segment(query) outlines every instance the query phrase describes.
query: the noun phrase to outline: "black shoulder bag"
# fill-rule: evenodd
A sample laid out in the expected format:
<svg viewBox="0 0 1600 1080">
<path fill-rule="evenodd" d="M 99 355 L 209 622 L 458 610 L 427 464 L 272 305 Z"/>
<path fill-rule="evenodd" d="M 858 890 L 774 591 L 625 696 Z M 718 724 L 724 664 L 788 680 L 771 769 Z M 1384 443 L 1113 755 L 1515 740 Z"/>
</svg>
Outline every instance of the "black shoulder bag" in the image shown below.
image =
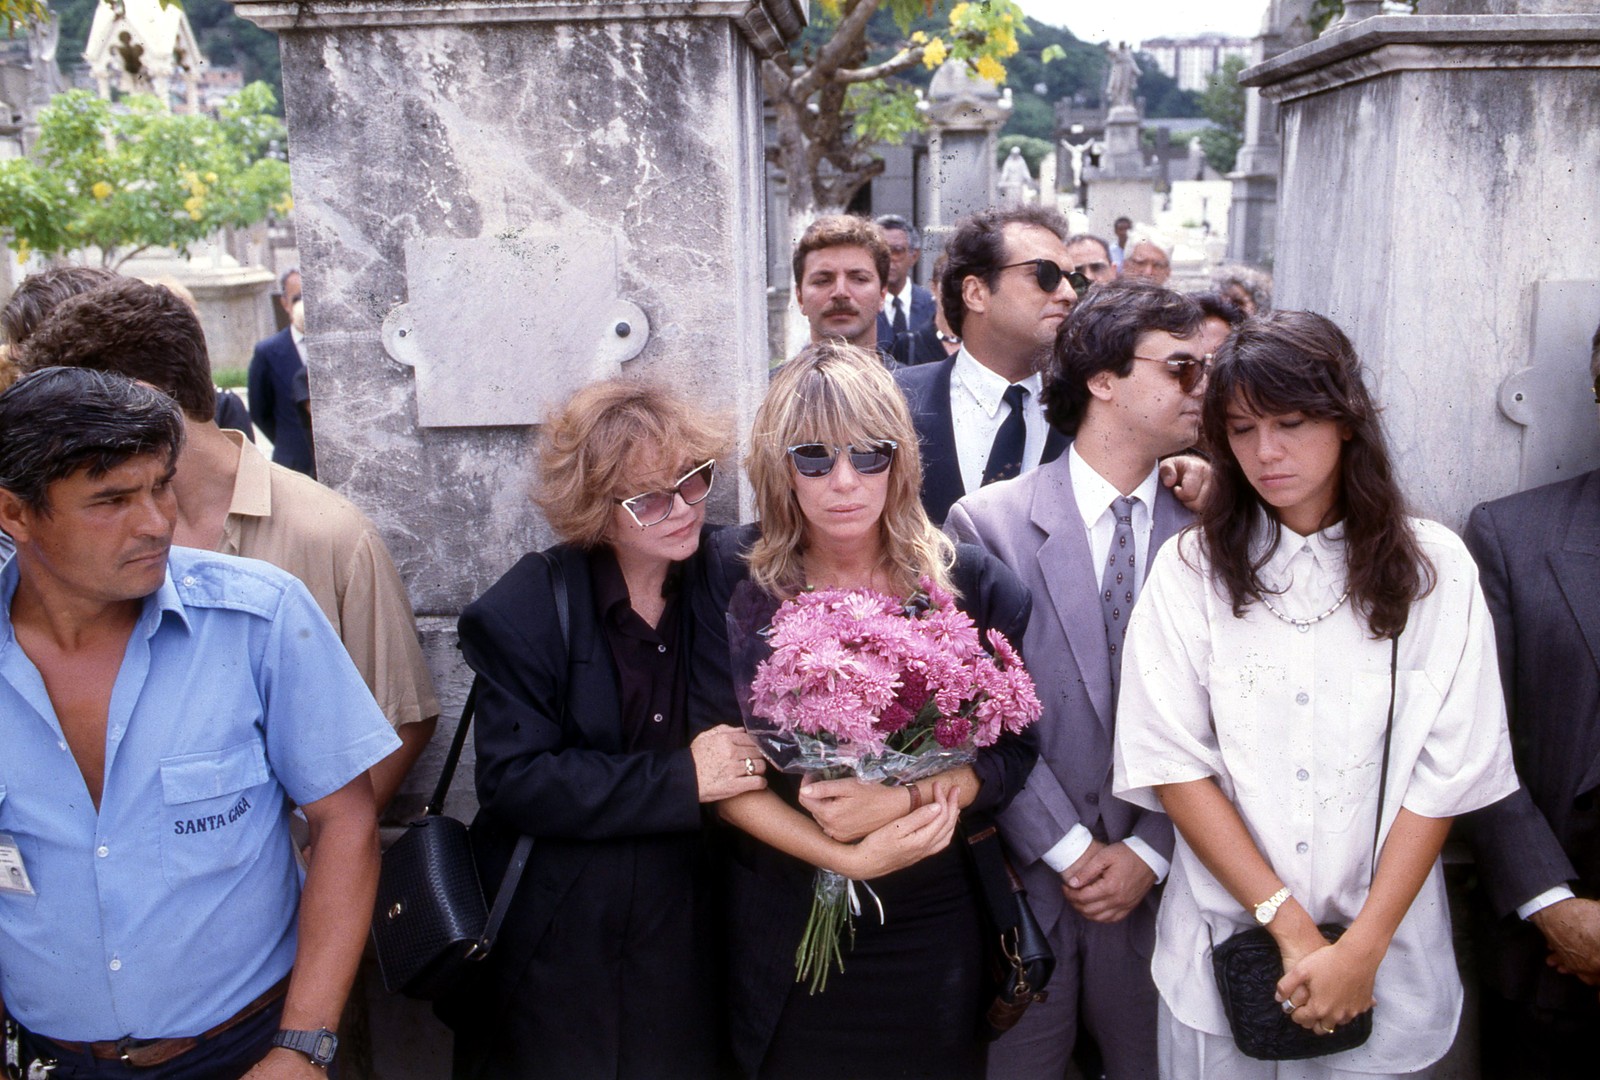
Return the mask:
<svg viewBox="0 0 1600 1080">
<path fill-rule="evenodd" d="M 532 851 L 533 836 L 519 836 L 490 910 L 484 898 L 466 824 L 443 814 L 443 807 L 473 716 L 479 685 L 475 678 L 437 784 L 421 818 L 409 824 L 405 833 L 383 854 L 371 932 L 383 981 L 387 990 L 422 1000 L 435 1000 L 453 991 L 473 965 L 488 957 Z M 552 577 L 556 613 L 564 642 L 570 654 L 570 620 L 566 582 L 558 559 L 545 555 Z"/>
<path fill-rule="evenodd" d="M 974 832 L 962 831 L 981 894 L 989 932 L 987 949 L 993 995 L 980 1019 L 980 1034 L 987 1042 L 998 1039 L 1015 1026 L 1032 1003 L 1047 999 L 1046 987 L 1055 968 L 1055 957 L 1044 932 L 1030 906 L 1025 888 L 1007 859 L 995 824 L 986 823 Z"/>
<path fill-rule="evenodd" d="M 1372 1009 L 1325 1036 L 1294 1022 L 1275 998 L 1276 986 L 1284 974 L 1281 949 L 1264 926 L 1240 932 L 1211 950 L 1215 976 L 1233 1038 L 1243 1055 L 1260 1060 L 1299 1060 L 1329 1055 L 1358 1047 L 1366 1042 L 1372 1032 Z M 1397 679 L 1398 635 L 1391 640 L 1391 689 L 1384 741 L 1369 886 L 1375 875 L 1389 766 Z M 1329 942 L 1337 941 L 1348 927 L 1330 923 L 1317 927 Z"/>
</svg>

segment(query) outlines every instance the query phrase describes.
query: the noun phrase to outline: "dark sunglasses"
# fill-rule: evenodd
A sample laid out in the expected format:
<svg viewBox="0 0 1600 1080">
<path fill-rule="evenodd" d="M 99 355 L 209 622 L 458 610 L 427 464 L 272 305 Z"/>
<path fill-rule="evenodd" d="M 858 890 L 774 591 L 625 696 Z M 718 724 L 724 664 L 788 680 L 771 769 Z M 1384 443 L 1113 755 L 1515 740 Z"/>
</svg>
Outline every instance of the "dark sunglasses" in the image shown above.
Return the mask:
<svg viewBox="0 0 1600 1080">
<path fill-rule="evenodd" d="M 687 506 L 692 506 L 701 502 L 709 495 L 714 481 L 715 463 L 714 459 L 686 473 L 671 489 L 643 493 L 629 498 L 616 500 L 641 528 L 647 528 L 666 520 L 673 511 L 675 497 L 681 497 Z"/>
<path fill-rule="evenodd" d="M 1036 283 L 1044 292 L 1052 294 L 1058 289 L 1063 278 L 1067 280 L 1077 297 L 1081 299 L 1087 292 L 1091 284 L 1088 278 L 1075 270 L 1065 270 L 1052 260 L 1040 258 L 1006 265 L 999 268 L 1001 270 L 1025 266 L 1033 266 Z"/>
<path fill-rule="evenodd" d="M 1184 394 L 1192 394 L 1200 385 L 1206 374 L 1208 367 L 1207 360 L 1188 358 L 1157 358 L 1143 357 L 1135 355 L 1133 360 L 1162 363 L 1166 365 L 1170 374 L 1178 381 L 1180 389 Z"/>
<path fill-rule="evenodd" d="M 879 440 L 862 449 L 850 444 L 843 448 L 819 442 L 806 443 L 789 446 L 786 451 L 798 475 L 810 478 L 825 477 L 831 473 L 841 453 L 848 453 L 852 470 L 861 475 L 876 475 L 888 470 L 899 444 L 892 440 Z"/>
</svg>

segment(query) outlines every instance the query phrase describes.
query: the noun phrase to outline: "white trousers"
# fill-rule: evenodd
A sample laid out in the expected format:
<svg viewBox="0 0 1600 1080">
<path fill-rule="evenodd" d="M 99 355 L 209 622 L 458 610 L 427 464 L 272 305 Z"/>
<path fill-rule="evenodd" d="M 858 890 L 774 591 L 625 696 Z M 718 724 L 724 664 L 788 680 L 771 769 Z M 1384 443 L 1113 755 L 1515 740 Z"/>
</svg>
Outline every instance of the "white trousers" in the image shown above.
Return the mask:
<svg viewBox="0 0 1600 1080">
<path fill-rule="evenodd" d="M 1162 999 L 1158 1005 L 1157 1046 L 1162 1080 L 1399 1080 L 1403 1077 L 1413 1080 L 1426 1080 L 1432 1069 L 1402 1074 L 1379 1074 L 1349 1071 L 1330 1066 L 1325 1059 L 1275 1062 L 1254 1060 L 1242 1054 L 1230 1036 L 1209 1034 L 1186 1026 L 1174 1017 Z"/>
</svg>

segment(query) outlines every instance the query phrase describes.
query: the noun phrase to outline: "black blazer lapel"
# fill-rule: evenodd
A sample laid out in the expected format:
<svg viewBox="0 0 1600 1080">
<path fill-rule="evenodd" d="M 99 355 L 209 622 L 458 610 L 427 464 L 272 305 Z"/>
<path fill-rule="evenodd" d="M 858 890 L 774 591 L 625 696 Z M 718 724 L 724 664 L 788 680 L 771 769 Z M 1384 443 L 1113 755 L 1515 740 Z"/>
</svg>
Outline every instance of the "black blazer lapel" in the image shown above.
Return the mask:
<svg viewBox="0 0 1600 1080">
<path fill-rule="evenodd" d="M 567 714 L 562 723 L 571 722 L 594 749 L 619 754 L 622 750 L 620 725 L 616 722 L 620 712 L 620 701 L 617 695 L 618 675 L 596 615 L 587 555 L 579 550 L 563 546 L 559 549 L 568 589 L 571 621 L 571 649 L 568 657 Z"/>
<path fill-rule="evenodd" d="M 954 360 L 952 356 L 937 364 L 915 400 L 908 401 L 912 408 L 914 425 L 920 439 L 923 458 L 922 500 L 929 517 L 937 524 L 942 524 L 951 506 L 965 494 L 960 471 L 952 420 L 950 393 Z"/>
</svg>

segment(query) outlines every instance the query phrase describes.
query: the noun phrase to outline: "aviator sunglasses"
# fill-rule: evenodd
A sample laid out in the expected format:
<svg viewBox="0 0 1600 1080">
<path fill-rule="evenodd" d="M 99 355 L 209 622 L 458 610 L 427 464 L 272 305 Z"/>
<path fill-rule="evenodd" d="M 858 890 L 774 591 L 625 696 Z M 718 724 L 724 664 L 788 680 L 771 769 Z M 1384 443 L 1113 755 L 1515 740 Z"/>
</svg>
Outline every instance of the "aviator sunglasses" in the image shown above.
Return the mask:
<svg viewBox="0 0 1600 1080">
<path fill-rule="evenodd" d="M 861 449 L 851 444 L 843 448 L 820 442 L 805 443 L 789 446 L 786 451 L 798 475 L 809 478 L 825 477 L 831 473 L 841 453 L 848 453 L 851 466 L 857 474 L 868 476 L 883 473 L 892 463 L 898 443 L 892 440 L 879 440 Z"/>
<path fill-rule="evenodd" d="M 693 506 L 703 501 L 711 491 L 716 463 L 713 459 L 686 473 L 671 489 L 643 493 L 629 498 L 616 500 L 641 528 L 647 528 L 666 520 L 673 511 L 675 497 L 681 497 L 687 506 Z"/>
<path fill-rule="evenodd" d="M 1036 282 L 1042 291 L 1052 295 L 1058 288 L 1063 278 L 1067 280 L 1077 297 L 1081 299 L 1087 292 L 1091 283 L 1085 275 L 1075 270 L 1065 270 L 1052 260 L 1041 258 L 1006 265 L 999 268 L 1000 270 L 1032 265 Z"/>
<path fill-rule="evenodd" d="M 1135 355 L 1132 360 L 1161 363 L 1166 365 L 1170 374 L 1177 380 L 1181 391 L 1186 395 L 1191 394 L 1199 387 L 1207 372 L 1210 355 L 1202 359 L 1172 357 L 1162 358 L 1143 357 Z"/>
</svg>

